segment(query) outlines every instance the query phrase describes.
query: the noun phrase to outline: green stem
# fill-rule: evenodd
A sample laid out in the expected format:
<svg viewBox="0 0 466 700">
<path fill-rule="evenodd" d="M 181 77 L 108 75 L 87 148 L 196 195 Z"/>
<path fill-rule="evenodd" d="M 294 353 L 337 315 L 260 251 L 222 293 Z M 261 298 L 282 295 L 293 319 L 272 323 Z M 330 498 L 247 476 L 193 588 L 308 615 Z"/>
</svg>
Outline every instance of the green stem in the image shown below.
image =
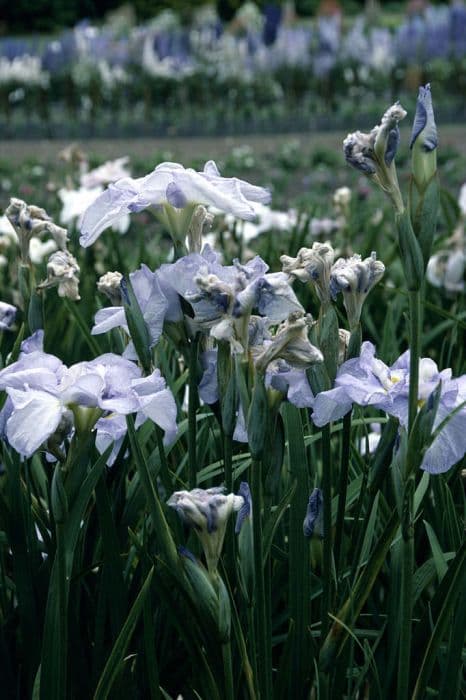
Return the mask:
<svg viewBox="0 0 466 700">
<path fill-rule="evenodd" d="M 66 579 L 66 559 L 65 526 L 62 522 L 56 524 L 57 552 L 56 552 L 58 567 L 58 588 L 59 622 L 60 656 L 58 660 L 56 671 L 58 677 L 56 687 L 58 692 L 57 698 L 67 698 L 67 672 L 68 650 L 68 587 Z"/>
<path fill-rule="evenodd" d="M 222 653 L 223 663 L 225 682 L 225 700 L 234 700 L 234 692 L 233 671 L 232 666 L 231 645 L 230 641 L 222 642 Z"/>
<path fill-rule="evenodd" d="M 330 435 L 330 425 L 322 427 L 322 481 L 323 503 L 323 529 L 324 533 L 323 546 L 323 584 L 321 614 L 321 640 L 323 641 L 326 637 L 329 625 L 329 618 L 330 602 L 332 598 L 332 517 L 331 513 L 332 507 L 332 498 L 331 493 L 332 485 L 331 462 Z"/>
<path fill-rule="evenodd" d="M 340 491 L 338 499 L 338 505 L 335 538 L 335 559 L 337 580 L 342 564 L 342 544 L 344 525 L 344 518 L 345 514 L 349 471 L 350 452 L 351 440 L 351 418 L 352 416 L 351 411 L 343 417 L 341 463 L 339 479 L 340 487 Z"/>
<path fill-rule="evenodd" d="M 386 559 L 387 554 L 399 526 L 398 512 L 394 510 L 368 560 L 367 564 L 352 587 L 351 593 L 336 615 L 335 620 L 326 638 L 320 653 L 320 666 L 323 671 L 329 672 L 344 644 L 361 610 L 371 591 L 380 570 Z"/>
<path fill-rule="evenodd" d="M 410 365 L 409 388 L 409 408 L 408 431 L 410 434 L 417 414 L 419 383 L 419 363 L 421 348 L 421 293 L 418 291 L 409 291 L 409 309 L 410 315 L 409 319 L 410 325 Z"/>
<path fill-rule="evenodd" d="M 272 689 L 271 668 L 267 666 L 266 660 L 270 658 L 269 646 L 272 641 L 268 639 L 267 632 L 265 585 L 264 575 L 262 521 L 262 467 L 261 460 L 253 460 L 251 467 L 251 480 L 253 527 L 255 584 L 254 594 L 255 598 L 254 608 L 256 621 L 257 638 L 257 646 L 256 651 L 258 671 L 259 693 L 260 700 L 268 700 L 272 698 Z"/>
<path fill-rule="evenodd" d="M 290 502 L 288 546 L 289 551 L 289 616 L 293 623 L 290 652 L 290 658 L 288 678 L 288 696 L 295 698 L 304 697 L 304 690 L 308 679 L 312 672 L 312 651 L 310 631 L 311 619 L 311 603 L 310 576 L 311 568 L 309 543 L 303 535 L 303 516 L 306 512 L 309 495 L 309 474 L 308 463 L 304 441 L 302 416 L 300 410 L 288 403 L 283 406 L 283 416 L 285 425 L 290 479 L 297 485 Z"/>
<path fill-rule="evenodd" d="M 402 700 L 408 699 L 409 686 L 412 627 L 412 601 L 414 557 L 413 505 L 414 491 L 414 476 L 410 465 L 407 460 L 404 466 L 403 483 L 404 490 L 402 515 L 401 519 L 402 547 L 401 584 L 400 600 L 401 618 L 398 666 L 397 699 Z M 408 431 L 411 434 L 417 413 L 419 386 L 419 364 L 421 345 L 421 291 L 409 291 L 410 351 L 409 404 Z"/>
<path fill-rule="evenodd" d="M 164 487 L 168 494 L 172 492 L 173 486 L 172 477 L 171 479 L 170 472 L 168 462 L 163 441 L 163 432 L 161 428 L 155 424 L 155 429 L 157 444 L 160 460 L 161 467 L 160 472 L 160 476 Z"/>
<path fill-rule="evenodd" d="M 196 487 L 197 481 L 197 425 L 196 414 L 198 403 L 198 379 L 197 374 L 199 337 L 195 336 L 191 342 L 189 354 L 189 388 L 188 411 L 188 450 L 189 472 L 189 488 L 192 489 Z"/>
<path fill-rule="evenodd" d="M 227 523 L 225 542 L 225 549 L 226 567 L 230 576 L 235 580 L 235 547 L 236 545 L 233 520 L 231 518 Z M 232 459 L 233 441 L 231 436 L 224 434 L 223 438 L 224 458 L 224 473 L 226 492 L 233 493 L 233 464 Z"/>
<path fill-rule="evenodd" d="M 151 516 L 152 520 L 153 529 L 160 545 L 160 549 L 164 559 L 173 572 L 178 572 L 179 566 L 179 561 L 177 549 L 163 511 L 162 506 L 147 463 L 143 452 L 136 435 L 133 416 L 130 415 L 126 417 L 131 448 Z"/>
</svg>

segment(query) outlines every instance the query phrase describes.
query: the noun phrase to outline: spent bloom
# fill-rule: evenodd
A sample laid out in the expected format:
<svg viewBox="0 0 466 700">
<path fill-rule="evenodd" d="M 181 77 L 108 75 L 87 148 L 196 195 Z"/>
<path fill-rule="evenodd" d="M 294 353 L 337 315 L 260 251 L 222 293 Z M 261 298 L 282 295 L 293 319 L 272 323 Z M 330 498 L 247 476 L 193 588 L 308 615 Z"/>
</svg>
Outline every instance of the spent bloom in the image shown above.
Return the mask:
<svg viewBox="0 0 466 700">
<path fill-rule="evenodd" d="M 343 292 L 344 303 L 347 313 L 350 328 L 356 327 L 359 322 L 363 303 L 368 293 L 382 278 L 385 270 L 384 264 L 376 259 L 376 255 L 374 251 L 369 258 L 362 260 L 360 255 L 354 255 L 347 259 L 339 258 L 332 267 L 330 274 L 330 291 L 334 300 L 339 292 Z"/>
<path fill-rule="evenodd" d="M 47 264 L 47 279 L 38 286 L 38 289 L 45 289 L 57 286 L 58 290 L 58 295 L 76 301 L 80 299 L 79 292 L 79 278 L 80 268 L 74 256 L 66 250 L 59 250 L 51 255 Z"/>
<path fill-rule="evenodd" d="M 116 271 L 114 272 L 108 272 L 100 277 L 97 283 L 97 288 L 99 292 L 103 294 L 109 299 L 113 306 L 122 305 L 122 300 L 120 284 L 123 277 L 122 273 Z"/>
<path fill-rule="evenodd" d="M 236 495 L 232 493 L 225 495 L 223 487 L 214 487 L 206 490 L 198 488 L 188 491 L 180 491 L 173 493 L 168 501 L 168 505 L 176 510 L 186 524 L 193 527 L 201 542 L 207 562 L 208 570 L 212 573 L 216 571 L 222 548 L 228 519 L 233 511 L 240 511 L 244 503 L 244 498 L 240 495 Z"/>
<path fill-rule="evenodd" d="M 397 211 L 401 213 L 404 209 L 395 169 L 394 160 L 400 139 L 398 124 L 407 114 L 401 105 L 397 102 L 388 109 L 383 116 L 380 125 L 375 126 L 370 133 L 364 133 L 359 131 L 349 134 L 343 142 L 344 154 L 348 163 L 376 182 L 391 199 Z"/>
<path fill-rule="evenodd" d="M 295 258 L 284 255 L 280 258 L 283 271 L 291 276 L 296 278 L 303 282 L 310 282 L 314 285 L 321 303 L 326 304 L 330 303 L 330 273 L 334 259 L 334 251 L 331 245 L 327 243 L 314 242 L 311 248 L 301 248 Z"/>
<path fill-rule="evenodd" d="M 216 165 L 213 161 L 208 161 L 201 172 L 188 169 L 177 163 L 165 162 L 157 166 L 153 172 L 139 179 L 124 178 L 109 186 L 86 211 L 82 222 L 80 243 L 85 247 L 91 245 L 103 231 L 124 214 L 135 212 L 151 207 L 160 215 L 175 238 L 180 240 L 185 238 L 196 205 L 201 204 L 214 206 L 222 211 L 247 220 L 256 218 L 252 202 L 261 202 L 266 203 L 271 199 L 268 191 L 238 179 L 221 177 Z"/>
<path fill-rule="evenodd" d="M 32 205 L 27 205 L 24 201 L 17 198 L 11 198 L 10 203 L 5 212 L 5 214 L 13 227 L 17 235 L 21 253 L 21 257 L 24 262 L 29 262 L 29 248 L 30 242 L 33 237 L 39 237 L 44 233 L 49 233 L 60 250 L 65 250 L 67 242 L 67 230 L 54 224 L 43 208 Z"/>
<path fill-rule="evenodd" d="M 316 363 L 323 362 L 322 353 L 309 342 L 308 335 L 308 329 L 312 319 L 305 317 L 303 313 L 296 312 L 291 314 L 287 320 L 278 330 L 274 337 L 264 344 L 264 349 L 255 356 L 255 366 L 258 371 L 264 372 L 270 363 L 280 358 L 286 362 L 291 367 L 297 369 L 305 369 Z"/>
</svg>

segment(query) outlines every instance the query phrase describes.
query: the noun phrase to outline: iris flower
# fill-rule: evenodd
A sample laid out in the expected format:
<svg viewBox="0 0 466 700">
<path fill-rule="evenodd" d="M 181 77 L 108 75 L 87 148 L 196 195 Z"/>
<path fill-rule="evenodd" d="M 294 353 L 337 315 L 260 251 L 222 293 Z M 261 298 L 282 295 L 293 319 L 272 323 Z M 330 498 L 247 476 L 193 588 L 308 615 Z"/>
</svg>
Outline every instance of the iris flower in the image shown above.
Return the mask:
<svg viewBox="0 0 466 700">
<path fill-rule="evenodd" d="M 362 344 L 360 357 L 345 362 L 339 369 L 333 389 L 318 394 L 315 399 L 312 417 L 314 423 L 318 426 L 323 426 L 332 421 L 340 419 L 351 410 L 353 404 L 364 406 L 371 406 L 397 418 L 403 428 L 407 428 L 409 408 L 409 351 L 406 351 L 390 368 L 375 356 L 375 348 L 369 341 Z M 435 362 L 429 358 L 421 358 L 419 362 L 419 383 L 418 404 L 421 408 L 441 382 L 439 403 L 433 427 L 433 440 L 423 456 L 421 468 L 431 473 L 443 473 L 461 459 L 466 452 L 466 433 L 464 429 L 466 417 L 466 375 L 454 379 L 450 369 L 439 371 Z"/>
<path fill-rule="evenodd" d="M 257 187 L 237 178 L 222 178 L 214 161 L 208 161 L 201 172 L 185 168 L 177 163 L 165 162 L 157 166 L 154 171 L 144 177 L 135 179 L 128 177 L 123 178 L 112 184 L 91 204 L 85 213 L 82 221 L 80 243 L 85 247 L 92 245 L 102 232 L 125 214 L 137 212 L 149 207 L 161 208 L 167 205 L 175 210 L 188 209 L 190 219 L 196 205 L 201 204 L 214 206 L 224 212 L 246 220 L 253 220 L 256 215 L 251 202 L 269 203 L 270 193 L 263 188 Z"/>
</svg>

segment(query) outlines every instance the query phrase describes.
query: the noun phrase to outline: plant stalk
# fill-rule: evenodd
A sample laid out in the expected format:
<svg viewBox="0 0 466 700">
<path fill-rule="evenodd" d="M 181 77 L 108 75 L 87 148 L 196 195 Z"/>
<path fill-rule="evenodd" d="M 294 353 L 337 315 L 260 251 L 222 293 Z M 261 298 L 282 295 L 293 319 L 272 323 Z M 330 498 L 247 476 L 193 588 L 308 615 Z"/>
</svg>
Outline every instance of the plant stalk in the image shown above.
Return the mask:
<svg viewBox="0 0 466 700">
<path fill-rule="evenodd" d="M 263 542 L 262 527 L 262 465 L 261 460 L 254 459 L 251 466 L 251 484 L 252 500 L 255 584 L 254 594 L 255 598 L 256 636 L 257 644 L 256 653 L 257 657 L 259 696 L 262 700 L 268 700 L 272 698 L 272 689 L 271 668 L 267 667 L 267 661 L 270 657 L 269 648 L 271 642 L 268 638 L 267 631 L 265 586 L 263 552 L 262 546 Z"/>
</svg>

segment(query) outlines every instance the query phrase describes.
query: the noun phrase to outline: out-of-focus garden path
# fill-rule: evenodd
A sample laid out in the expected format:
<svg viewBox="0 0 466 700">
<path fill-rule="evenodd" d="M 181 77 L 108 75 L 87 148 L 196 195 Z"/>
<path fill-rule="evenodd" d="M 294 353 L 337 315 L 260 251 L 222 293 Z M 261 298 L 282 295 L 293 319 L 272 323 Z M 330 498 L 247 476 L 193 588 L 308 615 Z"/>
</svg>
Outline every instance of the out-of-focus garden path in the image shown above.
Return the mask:
<svg viewBox="0 0 466 700">
<path fill-rule="evenodd" d="M 151 152 L 158 155 L 162 152 L 167 152 L 174 160 L 185 161 L 195 158 L 221 157 L 229 153 L 234 147 L 246 145 L 252 147 L 256 153 L 271 153 L 282 144 L 296 139 L 304 150 L 312 150 L 319 148 L 340 149 L 342 141 L 346 134 L 342 132 L 311 132 L 306 134 L 298 134 L 288 133 L 276 135 L 249 135 L 221 137 L 173 138 L 135 139 L 83 139 L 78 142 L 87 152 L 101 159 L 106 159 L 126 155 L 136 159 L 149 159 Z M 29 140 L 0 140 L 0 160 L 6 160 L 12 163 L 19 163 L 32 158 L 44 162 L 55 160 L 59 151 L 70 145 L 70 140 Z M 448 147 L 454 148 L 466 156 L 466 125 L 441 125 L 441 148 Z M 405 145 L 409 139 L 409 128 L 405 127 L 402 130 L 402 141 Z M 348 125 L 355 130 L 358 124 Z"/>
</svg>

